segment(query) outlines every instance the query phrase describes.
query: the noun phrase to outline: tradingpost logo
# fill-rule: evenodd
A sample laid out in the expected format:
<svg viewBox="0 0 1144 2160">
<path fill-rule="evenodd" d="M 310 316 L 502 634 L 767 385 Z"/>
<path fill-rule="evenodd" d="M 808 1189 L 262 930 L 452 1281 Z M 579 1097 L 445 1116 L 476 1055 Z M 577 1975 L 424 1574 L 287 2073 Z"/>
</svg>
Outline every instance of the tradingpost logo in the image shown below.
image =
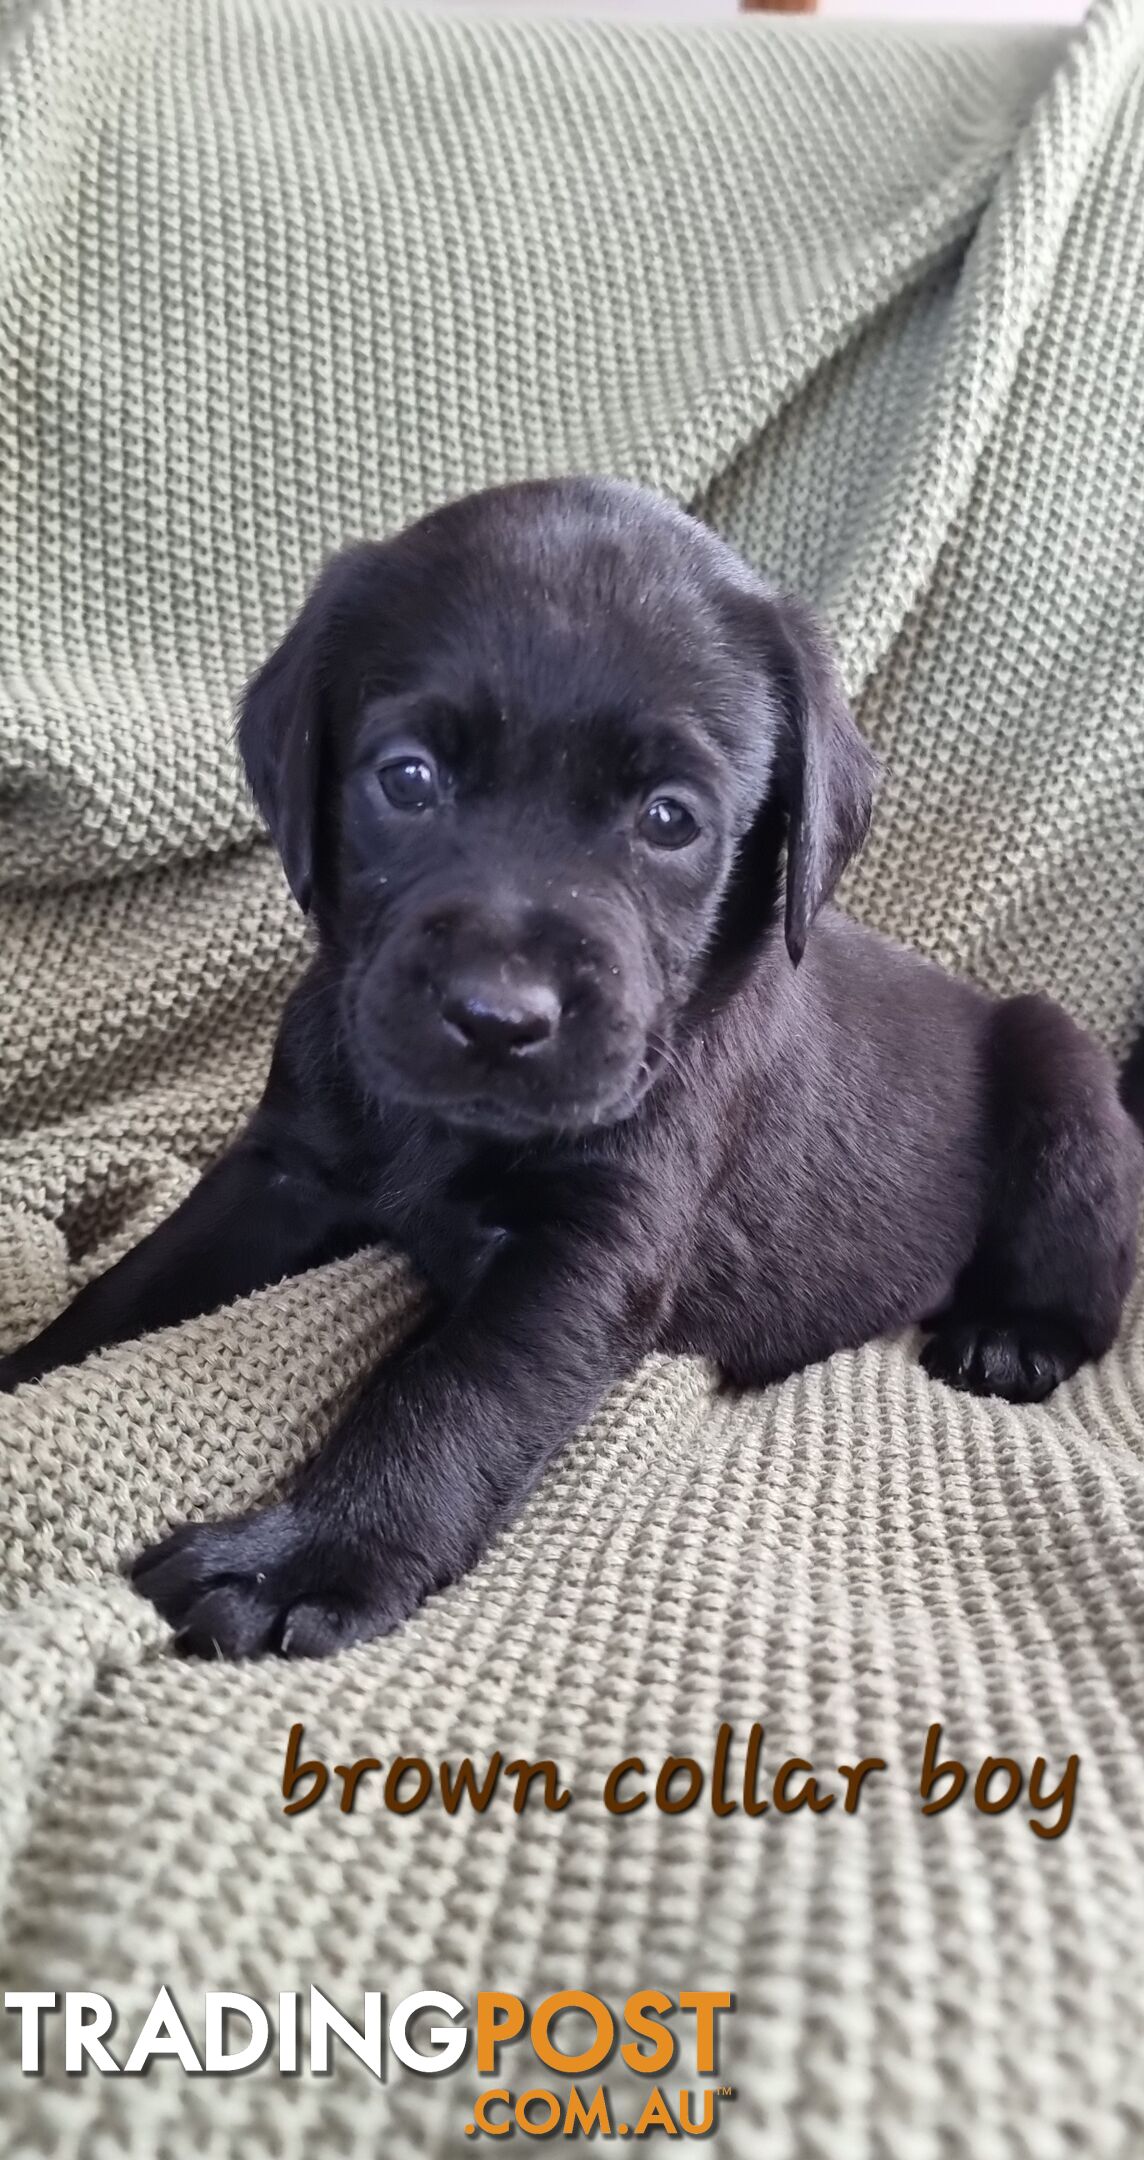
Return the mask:
<svg viewBox="0 0 1144 2160">
<path fill-rule="evenodd" d="M 462 2108 L 466 2136 L 640 2138 L 657 2131 L 700 2138 L 713 2132 L 734 2089 L 720 2080 L 722 2022 L 735 2006 L 729 1991 L 641 1989 L 612 2004 L 593 1991 L 570 1989 L 550 1993 L 531 2007 L 517 1994 L 483 1989 L 468 2004 L 446 1990 L 423 1989 L 390 2006 L 382 1992 L 365 1992 L 353 2018 L 319 1989 L 280 1993 L 270 2004 L 234 1990 L 207 1992 L 192 2016 L 164 1986 L 134 2030 L 125 2032 L 111 1999 L 91 1991 L 16 1990 L 5 1995 L 5 2007 L 18 2022 L 21 2068 L 30 2077 L 61 2069 L 64 2074 L 141 2075 L 155 2058 L 176 2058 L 186 2074 L 330 2074 L 341 2050 L 383 2081 L 394 2062 L 402 2072 L 436 2077 L 470 2068 Z"/>
</svg>

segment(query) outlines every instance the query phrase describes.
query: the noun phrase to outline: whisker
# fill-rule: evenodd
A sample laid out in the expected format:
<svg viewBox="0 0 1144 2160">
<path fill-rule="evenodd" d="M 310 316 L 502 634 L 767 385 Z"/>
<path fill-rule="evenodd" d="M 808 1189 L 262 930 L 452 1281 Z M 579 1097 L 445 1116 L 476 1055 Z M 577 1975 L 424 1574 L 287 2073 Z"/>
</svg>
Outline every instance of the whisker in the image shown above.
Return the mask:
<svg viewBox="0 0 1144 2160">
<path fill-rule="evenodd" d="M 653 1030 L 648 1037 L 649 1046 L 655 1053 L 658 1059 L 682 1079 L 686 1077 L 686 1069 L 679 1055 L 667 1042 L 663 1037 Z"/>
</svg>

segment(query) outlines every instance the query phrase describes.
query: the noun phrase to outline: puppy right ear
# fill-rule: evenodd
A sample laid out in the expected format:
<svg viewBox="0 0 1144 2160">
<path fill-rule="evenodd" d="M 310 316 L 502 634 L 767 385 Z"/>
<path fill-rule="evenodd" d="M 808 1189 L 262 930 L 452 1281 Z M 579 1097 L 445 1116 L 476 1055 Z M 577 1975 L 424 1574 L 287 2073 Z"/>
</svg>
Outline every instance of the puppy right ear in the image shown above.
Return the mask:
<svg viewBox="0 0 1144 2160">
<path fill-rule="evenodd" d="M 279 646 L 248 685 L 239 715 L 236 740 L 253 797 L 278 850 L 292 893 L 303 912 L 310 912 L 314 886 L 324 727 L 320 632 L 325 613 L 327 576 L 321 579 Z"/>
<path fill-rule="evenodd" d="M 775 784 L 787 818 L 785 939 L 792 964 L 799 965 L 814 918 L 833 893 L 844 869 L 865 840 L 871 818 L 878 768 L 874 754 L 857 729 L 844 696 L 835 660 L 808 609 L 786 596 L 767 600 L 764 614 L 771 676 L 781 697 L 785 725 L 778 746 Z"/>
</svg>

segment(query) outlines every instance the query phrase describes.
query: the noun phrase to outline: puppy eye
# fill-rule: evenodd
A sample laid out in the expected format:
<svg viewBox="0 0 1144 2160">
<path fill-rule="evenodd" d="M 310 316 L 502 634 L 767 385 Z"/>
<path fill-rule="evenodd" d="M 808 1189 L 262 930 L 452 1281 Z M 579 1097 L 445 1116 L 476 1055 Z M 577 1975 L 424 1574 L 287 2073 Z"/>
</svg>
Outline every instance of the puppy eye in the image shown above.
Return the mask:
<svg viewBox="0 0 1144 2160">
<path fill-rule="evenodd" d="M 637 831 L 640 837 L 650 844 L 662 848 L 680 848 L 694 841 L 700 830 L 694 814 L 683 804 L 672 797 L 656 797 L 644 807 L 637 823 Z"/>
<path fill-rule="evenodd" d="M 408 812 L 421 812 L 433 807 L 438 798 L 437 777 L 431 764 L 425 758 L 408 756 L 391 761 L 380 768 L 378 777 L 387 801 L 396 809 Z"/>
</svg>

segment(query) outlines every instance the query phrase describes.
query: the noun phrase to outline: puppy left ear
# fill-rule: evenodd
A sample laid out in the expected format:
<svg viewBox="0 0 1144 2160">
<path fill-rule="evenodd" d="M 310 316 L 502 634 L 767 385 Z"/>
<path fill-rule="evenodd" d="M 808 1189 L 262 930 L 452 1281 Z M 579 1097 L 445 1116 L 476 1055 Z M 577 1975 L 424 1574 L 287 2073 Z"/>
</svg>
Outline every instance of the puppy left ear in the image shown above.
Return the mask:
<svg viewBox="0 0 1144 2160">
<path fill-rule="evenodd" d="M 877 760 L 856 727 L 844 695 L 836 663 L 812 615 L 799 602 L 784 598 L 765 601 L 768 669 L 780 701 L 781 723 L 773 790 L 786 819 L 785 941 L 793 965 L 801 960 L 812 923 L 868 834 L 878 770 Z"/>
<path fill-rule="evenodd" d="M 247 687 L 237 722 L 237 743 L 252 794 L 275 843 L 294 897 L 303 912 L 310 912 L 317 874 L 324 771 L 327 757 L 327 652 L 340 601 L 351 592 L 357 569 L 376 550 L 350 549 L 333 559 L 318 578 L 293 625 Z"/>
<path fill-rule="evenodd" d="M 309 912 L 313 895 L 316 825 L 318 814 L 322 727 L 321 696 L 315 651 L 314 596 L 247 688 L 238 718 L 237 742 L 251 792 L 274 842 L 295 899 L 304 913 Z"/>
</svg>

